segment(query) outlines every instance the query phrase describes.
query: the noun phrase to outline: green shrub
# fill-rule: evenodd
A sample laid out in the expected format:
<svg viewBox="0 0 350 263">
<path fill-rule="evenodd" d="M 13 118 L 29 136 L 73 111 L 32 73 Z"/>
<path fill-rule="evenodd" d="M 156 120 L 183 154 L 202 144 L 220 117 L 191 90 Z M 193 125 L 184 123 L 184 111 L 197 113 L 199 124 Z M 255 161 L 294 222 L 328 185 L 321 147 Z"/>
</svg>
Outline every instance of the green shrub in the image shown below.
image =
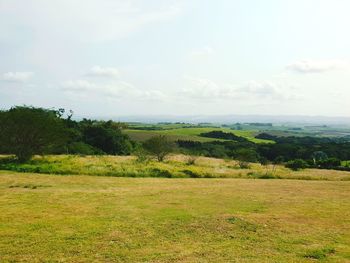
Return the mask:
<svg viewBox="0 0 350 263">
<path fill-rule="evenodd" d="M 340 166 L 341 166 L 341 161 L 339 159 L 335 158 L 326 158 L 328 159 L 321 160 L 316 163 L 318 164 L 320 168 L 330 169 L 332 168 L 336 168 Z"/>
<path fill-rule="evenodd" d="M 299 159 L 294 159 L 296 160 L 292 160 L 288 162 L 287 162 L 285 166 L 290 169 L 295 171 L 307 168 L 308 166 L 307 162 L 303 161 L 305 160 Z"/>
<path fill-rule="evenodd" d="M 141 147 L 139 148 L 133 153 L 136 157 L 136 158 L 135 162 L 137 163 L 141 163 L 148 164 L 150 162 L 150 158 L 146 151 L 142 148 Z"/>
<path fill-rule="evenodd" d="M 259 177 L 257 178 L 262 179 L 279 179 L 280 177 L 275 175 L 271 173 L 266 173 L 259 175 Z"/>
<path fill-rule="evenodd" d="M 89 155 L 101 154 L 105 154 L 103 151 L 90 145 L 83 142 L 73 142 L 66 147 L 69 149 L 67 149 L 70 154 L 74 154 Z"/>
<path fill-rule="evenodd" d="M 156 168 L 152 168 L 154 169 L 150 169 L 150 173 L 151 177 L 158 177 L 171 178 L 173 177 L 172 173 L 171 173 L 167 170 Z"/>
<path fill-rule="evenodd" d="M 319 259 L 325 259 L 329 254 L 333 254 L 335 253 L 335 249 L 333 248 L 322 248 L 324 249 L 320 249 L 314 250 L 309 252 L 304 255 L 305 258 L 309 258 L 321 260 Z"/>
<path fill-rule="evenodd" d="M 189 170 L 182 170 L 183 173 L 187 175 L 191 178 L 200 178 L 203 177 L 199 174 L 193 171 Z"/>
</svg>

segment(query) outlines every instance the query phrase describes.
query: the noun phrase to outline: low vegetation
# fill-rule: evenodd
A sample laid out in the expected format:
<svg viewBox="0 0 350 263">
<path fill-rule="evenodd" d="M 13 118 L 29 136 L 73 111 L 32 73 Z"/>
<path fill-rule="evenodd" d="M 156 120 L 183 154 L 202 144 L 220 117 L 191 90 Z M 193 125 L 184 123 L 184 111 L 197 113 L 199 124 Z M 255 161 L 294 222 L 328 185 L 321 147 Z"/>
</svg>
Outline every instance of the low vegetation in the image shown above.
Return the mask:
<svg viewBox="0 0 350 263">
<path fill-rule="evenodd" d="M 88 156 L 66 155 L 49 155 L 45 156 L 35 156 L 31 161 L 24 163 L 17 163 L 11 160 L 14 157 L 3 156 L 0 160 L 0 170 L 6 170 L 29 173 L 37 173 L 63 175 L 75 174 L 76 175 L 91 175 L 121 177 L 156 177 L 179 178 L 236 178 L 259 179 L 287 179 L 310 180 L 340 180 L 345 181 L 350 180 L 350 173 L 339 171 L 312 169 L 305 169 L 296 171 L 286 168 L 282 165 L 252 163 L 226 159 L 219 159 L 204 157 L 190 157 L 186 155 L 169 155 L 163 162 L 159 162 L 155 157 L 151 159 L 147 154 L 143 159 L 138 156 L 114 156 L 104 155 Z"/>
<path fill-rule="evenodd" d="M 6 167 L 15 166 L 19 163 L 26 163 L 36 154 L 71 154 L 94 155 L 138 155 L 138 161 L 144 162 L 152 156 L 156 156 L 157 160 L 161 162 L 171 153 L 175 152 L 186 154 L 190 156 L 203 156 L 238 160 L 240 168 L 248 169 L 251 163 L 276 163 L 276 159 L 283 160 L 290 169 L 297 170 L 306 168 L 329 169 L 336 169 L 349 172 L 349 167 L 343 165 L 345 161 L 350 159 L 350 143 L 347 137 L 341 138 L 289 137 L 279 137 L 263 132 L 240 130 L 233 130 L 233 128 L 195 125 L 171 124 L 156 126 L 146 126 L 144 131 L 141 126 L 133 126 L 136 132 L 148 132 L 151 136 L 140 141 L 134 140 L 127 135 L 130 130 L 127 124 L 111 121 L 101 121 L 85 119 L 78 121 L 72 119 L 73 112 L 66 113 L 63 109 L 55 110 L 21 106 L 5 111 L 0 111 L 0 154 L 13 154 L 18 158 L 11 164 L 6 163 Z M 254 127 L 271 127 L 271 125 L 258 126 L 255 122 Z"/>
<path fill-rule="evenodd" d="M 246 130 L 247 125 L 232 126 L 194 125 L 186 124 L 132 125 L 111 121 L 87 120 L 73 120 L 73 112 L 20 106 L 0 113 L 0 262 L 200 262 L 267 262 L 350 262 L 350 214 L 350 175 L 349 171 L 350 149 L 349 138 L 280 137 L 255 130 L 259 128 L 273 129 L 272 124 L 252 124 L 253 130 Z M 132 134 L 147 135 L 136 139 Z"/>
<path fill-rule="evenodd" d="M 39 174 L 7 172 L 1 171 L 0 176 L 0 262 L 219 262 L 311 262 L 336 262 L 341 263 L 350 261 L 350 182 L 281 180 L 211 179 L 120 178 L 71 175 L 57 176 Z M 205 159 L 196 161 L 202 165 L 209 162 Z"/>
</svg>

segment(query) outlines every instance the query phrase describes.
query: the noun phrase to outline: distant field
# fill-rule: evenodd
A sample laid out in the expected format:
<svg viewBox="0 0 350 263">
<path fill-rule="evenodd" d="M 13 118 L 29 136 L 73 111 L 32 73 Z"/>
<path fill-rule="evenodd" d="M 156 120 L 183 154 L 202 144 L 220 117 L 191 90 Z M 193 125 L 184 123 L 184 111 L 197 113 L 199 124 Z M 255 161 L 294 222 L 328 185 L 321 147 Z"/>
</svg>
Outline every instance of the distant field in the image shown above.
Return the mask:
<svg viewBox="0 0 350 263">
<path fill-rule="evenodd" d="M 62 176 L 0 172 L 0 262 L 216 262 L 350 262 L 350 182 L 282 180 L 211 179 L 122 178 L 85 176 Z"/>
<path fill-rule="evenodd" d="M 258 143 L 269 143 L 273 142 L 269 140 L 257 139 L 255 137 L 258 133 L 257 131 L 239 130 L 232 130 L 228 128 L 215 128 L 209 127 L 201 128 L 195 127 L 197 128 L 174 128 L 166 130 L 136 130 L 128 129 L 123 132 L 127 134 L 133 139 L 139 141 L 143 141 L 155 135 L 160 134 L 166 135 L 174 141 L 179 140 L 187 140 L 198 141 L 202 142 L 220 140 L 220 139 L 201 137 L 199 134 L 216 130 L 220 130 L 226 132 L 235 134 L 235 135 L 244 137 L 253 142 Z"/>
</svg>

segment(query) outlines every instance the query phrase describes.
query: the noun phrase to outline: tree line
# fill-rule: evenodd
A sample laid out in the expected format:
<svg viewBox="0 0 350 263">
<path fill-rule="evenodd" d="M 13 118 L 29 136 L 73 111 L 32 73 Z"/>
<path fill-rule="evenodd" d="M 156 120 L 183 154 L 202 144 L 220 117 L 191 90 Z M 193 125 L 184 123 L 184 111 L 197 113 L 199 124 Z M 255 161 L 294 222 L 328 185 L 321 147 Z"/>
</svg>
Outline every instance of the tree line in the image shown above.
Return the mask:
<svg viewBox="0 0 350 263">
<path fill-rule="evenodd" d="M 48 109 L 23 106 L 18 106 L 7 110 L 0 111 L 0 154 L 14 154 L 19 162 L 25 162 L 29 160 L 36 154 L 82 154 L 87 155 L 100 154 L 123 155 L 136 154 L 141 161 L 148 154 L 154 155 L 159 161 L 163 161 L 168 154 L 174 150 L 192 155 L 200 155 L 221 158 L 231 158 L 240 161 L 240 165 L 245 166 L 247 162 L 274 163 L 284 163 L 292 169 L 296 169 L 308 167 L 323 168 L 339 168 L 342 160 L 350 160 L 350 145 L 349 138 L 337 138 L 339 139 L 308 137 L 279 137 L 270 135 L 266 133 L 259 134 L 256 138 L 272 140 L 276 143 L 257 144 L 237 135 L 216 130 L 201 134 L 201 136 L 219 139 L 225 139 L 225 141 L 199 142 L 195 141 L 182 141 L 172 142 L 165 136 L 156 136 L 141 144 L 130 139 L 122 130 L 127 128 L 127 124 L 111 121 L 101 121 L 85 119 L 78 121 L 72 118 L 74 112 L 61 109 Z"/>
<path fill-rule="evenodd" d="M 144 154 L 155 156 L 159 161 L 163 161 L 168 154 L 173 151 L 175 147 L 174 143 L 164 136 L 158 136 L 151 138 L 142 144 L 131 140 L 122 130 L 128 127 L 125 123 L 110 121 L 101 121 L 85 119 L 78 121 L 72 119 L 73 113 L 72 111 L 67 112 L 63 109 L 48 109 L 23 106 L 17 106 L 7 110 L 0 111 L 0 154 L 4 154 L 15 155 L 18 162 L 28 162 L 34 155 L 53 154 L 71 154 L 94 155 L 104 154 L 115 155 L 129 155 L 133 153 L 140 157 Z"/>
</svg>

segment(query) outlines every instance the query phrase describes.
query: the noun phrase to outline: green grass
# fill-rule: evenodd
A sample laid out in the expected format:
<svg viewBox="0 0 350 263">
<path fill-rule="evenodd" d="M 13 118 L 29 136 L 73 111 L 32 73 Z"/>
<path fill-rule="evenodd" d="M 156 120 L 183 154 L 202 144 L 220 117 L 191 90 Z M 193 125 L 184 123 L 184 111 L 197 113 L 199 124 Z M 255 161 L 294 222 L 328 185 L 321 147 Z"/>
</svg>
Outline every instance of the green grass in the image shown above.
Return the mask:
<svg viewBox="0 0 350 263">
<path fill-rule="evenodd" d="M 350 166 L 350 161 L 348 160 L 344 161 L 343 162 L 342 160 L 341 165 L 345 167 Z"/>
<path fill-rule="evenodd" d="M 175 141 L 178 140 L 187 140 L 198 141 L 202 142 L 219 140 L 220 141 L 226 141 L 221 139 L 209 138 L 198 136 L 202 133 L 209 132 L 215 130 L 220 130 L 224 132 L 231 133 L 235 134 L 235 135 L 243 137 L 255 143 L 269 143 L 273 142 L 269 140 L 258 139 L 254 137 L 258 134 L 258 131 L 249 130 L 232 130 L 228 128 L 172 128 L 174 129 L 149 131 L 143 130 L 136 130 L 128 129 L 123 132 L 127 134 L 133 139 L 139 141 L 143 141 L 148 139 L 153 136 L 160 134 L 170 136 L 168 137 Z"/>
<path fill-rule="evenodd" d="M 26 173 L 0 172 L 0 262 L 258 262 L 350 262 L 350 182 L 282 180 L 213 179 L 120 178 L 73 175 L 60 176 Z"/>
<path fill-rule="evenodd" d="M 350 172 L 327 170 L 308 169 L 299 171 L 293 171 L 282 166 L 275 167 L 271 165 L 266 167 L 259 164 L 251 163 L 248 169 L 240 169 L 239 165 L 237 161 L 202 157 L 195 157 L 195 163 L 190 165 L 188 164 L 190 157 L 183 155 L 172 155 L 167 158 L 165 162 L 158 162 L 154 160 L 147 162 L 138 162 L 135 156 L 88 156 L 66 155 L 49 155 L 44 157 L 36 156 L 30 162 L 22 164 L 8 162 L 4 161 L 0 162 L 0 170 L 7 170 L 30 173 L 38 173 L 64 175 L 68 175 L 72 174 L 81 175 L 111 176 L 116 177 L 156 177 L 179 178 L 236 178 L 259 179 L 287 179 L 310 180 L 321 180 L 350 181 Z"/>
</svg>

